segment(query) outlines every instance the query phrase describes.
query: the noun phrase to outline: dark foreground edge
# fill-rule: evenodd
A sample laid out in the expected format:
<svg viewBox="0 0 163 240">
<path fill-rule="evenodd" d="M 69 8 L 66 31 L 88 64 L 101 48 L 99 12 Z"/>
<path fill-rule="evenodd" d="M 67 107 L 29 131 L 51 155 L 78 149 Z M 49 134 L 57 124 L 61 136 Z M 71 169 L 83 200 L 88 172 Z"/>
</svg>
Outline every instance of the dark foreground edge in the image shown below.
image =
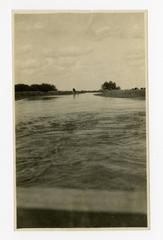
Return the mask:
<svg viewBox="0 0 163 240">
<path fill-rule="evenodd" d="M 107 228 L 114 227 L 123 228 L 130 227 L 135 228 L 148 226 L 147 219 L 147 199 L 146 192 L 105 191 L 106 190 L 82 190 L 72 189 L 50 188 L 43 188 L 31 187 L 25 188 L 17 187 L 17 194 L 16 198 L 17 206 L 17 221 L 16 226 L 18 229 L 23 228 L 95 228 Z"/>
<path fill-rule="evenodd" d="M 103 228 L 116 227 L 147 227 L 147 216 L 144 214 L 139 214 L 119 213 L 115 213 L 93 212 L 70 211 L 61 210 L 57 210 L 37 209 L 29 209 L 17 208 L 17 229 L 24 228 L 92 228 L 97 227 Z"/>
</svg>

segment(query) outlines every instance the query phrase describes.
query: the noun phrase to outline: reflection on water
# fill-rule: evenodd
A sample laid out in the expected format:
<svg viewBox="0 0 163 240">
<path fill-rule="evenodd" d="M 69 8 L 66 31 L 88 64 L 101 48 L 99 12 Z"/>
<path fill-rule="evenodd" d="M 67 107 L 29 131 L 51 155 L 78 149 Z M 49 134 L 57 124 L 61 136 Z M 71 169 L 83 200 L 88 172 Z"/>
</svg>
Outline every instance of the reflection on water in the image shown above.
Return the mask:
<svg viewBox="0 0 163 240">
<path fill-rule="evenodd" d="M 141 100 L 114 98 L 107 98 L 96 96 L 92 94 L 83 94 L 72 96 L 61 96 L 41 99 L 23 100 L 16 102 L 16 154 L 17 186 L 24 186 L 63 187 L 69 188 L 90 189 L 123 190 L 144 190 L 146 187 L 146 147 L 145 114 L 145 101 Z"/>
</svg>

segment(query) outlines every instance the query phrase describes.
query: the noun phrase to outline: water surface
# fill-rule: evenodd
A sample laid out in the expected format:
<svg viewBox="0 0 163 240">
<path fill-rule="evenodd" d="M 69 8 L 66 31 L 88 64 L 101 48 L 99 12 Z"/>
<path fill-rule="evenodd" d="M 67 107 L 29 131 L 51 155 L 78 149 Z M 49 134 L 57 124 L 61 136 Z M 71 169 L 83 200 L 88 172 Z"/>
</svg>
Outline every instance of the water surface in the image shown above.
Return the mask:
<svg viewBox="0 0 163 240">
<path fill-rule="evenodd" d="M 83 189 L 123 190 L 128 191 L 144 190 L 146 187 L 146 142 L 145 111 L 145 101 L 126 98 L 108 98 L 92 95 L 94 94 L 81 94 L 74 97 L 72 95 L 52 97 L 28 99 L 21 100 L 16 102 L 16 156 L 17 186 L 61 187 Z"/>
</svg>

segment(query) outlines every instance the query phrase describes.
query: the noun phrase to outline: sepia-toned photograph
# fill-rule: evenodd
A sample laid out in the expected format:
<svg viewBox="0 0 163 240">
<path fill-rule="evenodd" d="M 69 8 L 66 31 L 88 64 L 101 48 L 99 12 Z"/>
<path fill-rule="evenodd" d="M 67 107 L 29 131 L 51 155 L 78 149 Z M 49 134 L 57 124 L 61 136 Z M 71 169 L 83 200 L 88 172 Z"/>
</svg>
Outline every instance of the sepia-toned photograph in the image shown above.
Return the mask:
<svg viewBox="0 0 163 240">
<path fill-rule="evenodd" d="M 13 77 L 15 126 L 15 229 L 22 229 L 79 229 L 92 229 L 97 228 L 112 229 L 123 228 L 128 229 L 149 228 L 148 163 L 148 99 L 147 68 L 147 11 L 30 11 L 13 11 Z"/>
</svg>

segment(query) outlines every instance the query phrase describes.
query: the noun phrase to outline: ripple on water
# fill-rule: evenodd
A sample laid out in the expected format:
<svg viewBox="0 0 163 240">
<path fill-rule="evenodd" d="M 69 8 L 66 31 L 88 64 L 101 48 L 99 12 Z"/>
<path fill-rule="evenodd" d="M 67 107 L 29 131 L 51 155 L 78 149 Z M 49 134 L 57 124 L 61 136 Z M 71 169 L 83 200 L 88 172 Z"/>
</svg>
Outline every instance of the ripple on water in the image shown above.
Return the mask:
<svg viewBox="0 0 163 240">
<path fill-rule="evenodd" d="M 44 114 L 44 111 L 32 120 L 27 117 L 17 123 L 16 128 L 16 160 L 17 182 L 17 186 L 25 186 L 60 187 L 86 189 L 101 189 L 128 190 L 145 189 L 146 183 L 146 146 L 145 115 L 144 108 L 138 105 L 143 103 L 138 100 L 133 107 L 124 106 L 124 111 L 120 110 L 117 102 L 111 106 L 114 111 L 106 109 L 101 111 L 102 105 L 98 106 L 92 111 L 77 111 L 72 108 L 67 112 L 49 113 Z M 49 104 L 54 104 L 52 99 Z M 60 101 L 55 99 L 55 104 Z M 26 116 L 31 115 L 27 111 Z M 31 103 L 28 103 L 24 101 L 25 105 Z M 46 99 L 43 103 L 46 104 Z M 32 103 L 35 104 L 37 100 Z M 134 104 L 132 101 L 130 105 Z"/>
</svg>

